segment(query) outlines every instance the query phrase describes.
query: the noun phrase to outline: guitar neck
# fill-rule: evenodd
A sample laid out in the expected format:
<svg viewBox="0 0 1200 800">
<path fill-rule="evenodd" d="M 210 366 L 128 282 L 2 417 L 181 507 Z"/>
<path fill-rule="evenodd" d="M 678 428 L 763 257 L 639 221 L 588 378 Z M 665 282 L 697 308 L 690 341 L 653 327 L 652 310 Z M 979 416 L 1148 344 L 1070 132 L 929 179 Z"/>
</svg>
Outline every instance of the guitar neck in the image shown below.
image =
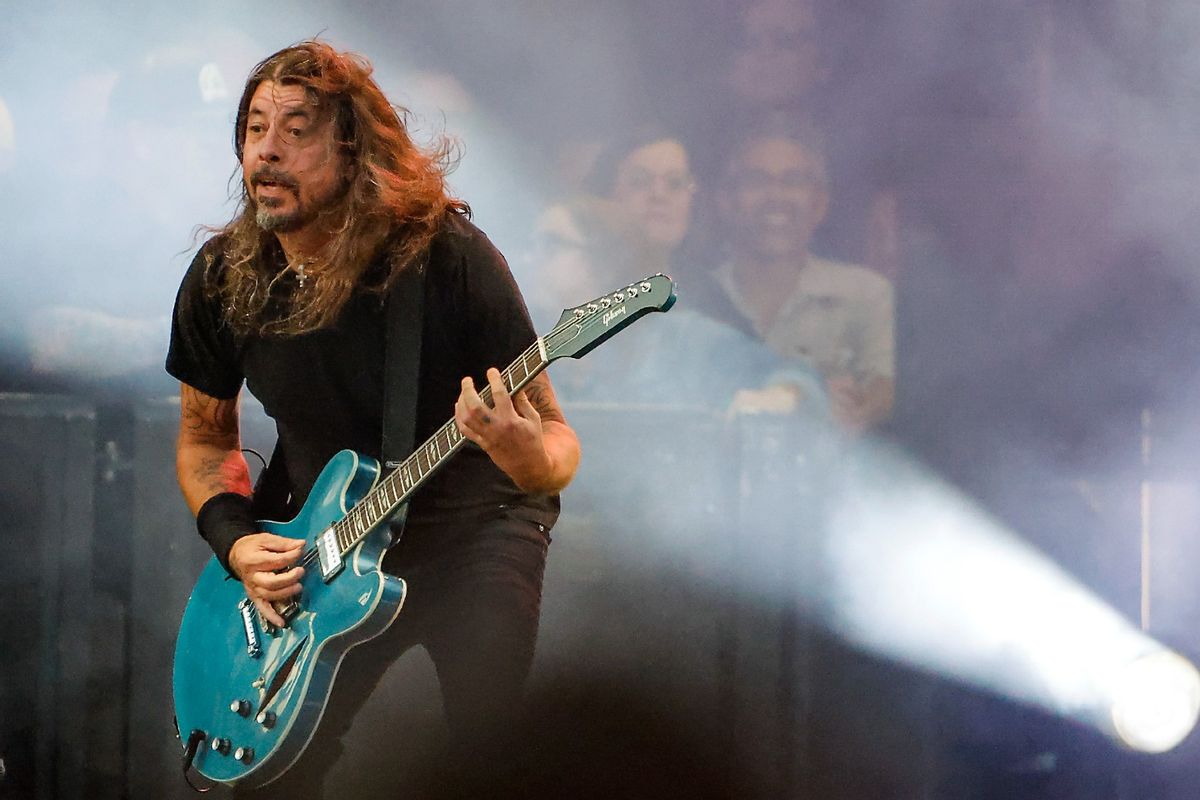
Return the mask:
<svg viewBox="0 0 1200 800">
<path fill-rule="evenodd" d="M 564 357 L 579 358 L 639 318 L 651 312 L 668 310 L 675 302 L 674 284 L 667 276 L 659 274 L 647 277 L 578 307 L 565 309 L 557 325 L 546 335 L 538 338 L 501 373 L 503 384 L 511 394 L 521 390 L 553 361 Z M 452 417 L 373 489 L 343 518 L 333 525 L 332 531 L 343 555 L 369 533 L 391 517 L 404 504 L 408 502 L 415 491 L 467 442 Z M 491 404 L 493 396 L 489 385 L 478 392 L 485 403 Z"/>
<path fill-rule="evenodd" d="M 392 516 L 435 473 L 468 441 L 459 430 L 455 421 L 452 417 L 402 462 L 343 518 L 334 525 L 334 531 L 343 554 L 350 549 L 372 530 Z M 539 338 L 506 368 L 500 374 L 509 393 L 520 391 L 550 364 L 543 338 Z M 482 400 L 490 405 L 493 399 L 490 384 L 478 391 Z"/>
</svg>

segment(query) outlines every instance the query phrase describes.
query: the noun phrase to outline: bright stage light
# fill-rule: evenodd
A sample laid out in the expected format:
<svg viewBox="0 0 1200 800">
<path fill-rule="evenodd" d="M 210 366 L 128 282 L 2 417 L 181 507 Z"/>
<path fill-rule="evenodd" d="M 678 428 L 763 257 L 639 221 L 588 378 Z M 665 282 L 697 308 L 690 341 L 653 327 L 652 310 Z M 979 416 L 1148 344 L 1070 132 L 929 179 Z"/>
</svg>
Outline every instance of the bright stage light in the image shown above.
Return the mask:
<svg viewBox="0 0 1200 800">
<path fill-rule="evenodd" d="M 843 501 L 834 505 L 825 545 L 817 606 L 826 610 L 826 623 L 844 637 L 879 654 L 1093 726 L 1142 752 L 1163 753 L 1182 742 L 1200 718 L 1200 674 L 1192 664 L 1150 637 L 1038 551 L 1016 537 L 963 496 L 893 450 L 861 448 Z"/>
<path fill-rule="evenodd" d="M 1131 748 L 1148 753 L 1166 752 L 1179 744 L 1194 727 L 1200 714 L 1200 674 L 1193 665 L 1181 656 L 1171 651 L 1161 650 L 1149 654 L 1129 664 L 1117 677 L 1112 690 L 1113 702 L 1111 712 L 1112 723 L 1120 739 Z"/>
</svg>

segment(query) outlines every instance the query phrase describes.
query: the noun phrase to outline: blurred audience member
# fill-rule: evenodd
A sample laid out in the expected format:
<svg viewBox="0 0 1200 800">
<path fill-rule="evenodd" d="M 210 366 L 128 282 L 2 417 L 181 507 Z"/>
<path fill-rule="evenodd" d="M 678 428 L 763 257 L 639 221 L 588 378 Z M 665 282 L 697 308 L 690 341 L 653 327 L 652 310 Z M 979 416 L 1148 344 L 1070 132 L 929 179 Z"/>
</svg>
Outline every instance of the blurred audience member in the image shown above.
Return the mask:
<svg viewBox="0 0 1200 800">
<path fill-rule="evenodd" d="M 728 159 L 726 181 L 717 203 L 729 231 L 730 251 L 701 292 L 701 301 L 709 313 L 754 335 L 785 359 L 806 360 L 823 376 L 833 416 L 846 430 L 862 433 L 890 417 L 894 395 L 894 301 L 890 281 L 868 268 L 817 257 L 809 247 L 829 208 L 829 179 L 822 141 L 814 129 L 801 125 L 768 123 L 739 142 Z M 742 392 L 738 402 L 746 407 L 779 410 L 788 406 L 785 390 L 778 386 L 770 390 Z"/>
<path fill-rule="evenodd" d="M 670 264 L 684 241 L 690 224 L 695 186 L 687 150 L 679 139 L 657 127 L 648 127 L 616 142 L 600 153 L 584 184 L 584 193 L 546 210 L 536 224 L 534 258 L 540 286 L 536 296 L 555 308 L 535 309 L 535 319 L 542 310 L 551 311 L 595 297 L 622 282 L 629 282 L 650 274 L 669 271 Z"/>
<path fill-rule="evenodd" d="M 822 245 L 842 257 L 861 262 L 887 276 L 894 277 L 899 265 L 897 249 L 899 210 L 894 184 L 894 171 L 887 156 L 897 145 L 891 138 L 890 110 L 893 106 L 888 80 L 881 80 L 878 49 L 843 7 L 812 0 L 756 0 L 744 6 L 740 14 L 740 34 L 730 59 L 727 78 L 731 93 L 735 131 L 749 119 L 775 114 L 794 116 L 837 134 L 824 153 L 827 169 L 838 189 L 818 237 Z"/>
<path fill-rule="evenodd" d="M 793 108 L 799 104 L 811 101 L 812 94 L 827 82 L 831 73 L 826 51 L 821 45 L 816 5 L 813 0 L 759 0 L 745 5 L 741 13 L 741 40 L 730 63 L 729 82 L 735 95 L 744 106 L 779 108 L 784 107 Z"/>
</svg>

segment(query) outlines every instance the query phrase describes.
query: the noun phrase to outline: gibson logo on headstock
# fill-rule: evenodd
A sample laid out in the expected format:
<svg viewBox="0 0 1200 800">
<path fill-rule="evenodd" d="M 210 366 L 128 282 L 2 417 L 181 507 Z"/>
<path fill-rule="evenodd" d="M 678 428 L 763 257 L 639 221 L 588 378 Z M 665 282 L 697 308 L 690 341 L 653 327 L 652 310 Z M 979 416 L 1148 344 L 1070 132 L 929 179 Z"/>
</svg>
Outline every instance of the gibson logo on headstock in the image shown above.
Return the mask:
<svg viewBox="0 0 1200 800">
<path fill-rule="evenodd" d="M 602 322 L 605 327 L 608 327 L 611 322 L 617 318 L 626 314 L 627 314 L 627 307 L 623 305 L 616 308 L 605 312 L 602 318 Z"/>
</svg>

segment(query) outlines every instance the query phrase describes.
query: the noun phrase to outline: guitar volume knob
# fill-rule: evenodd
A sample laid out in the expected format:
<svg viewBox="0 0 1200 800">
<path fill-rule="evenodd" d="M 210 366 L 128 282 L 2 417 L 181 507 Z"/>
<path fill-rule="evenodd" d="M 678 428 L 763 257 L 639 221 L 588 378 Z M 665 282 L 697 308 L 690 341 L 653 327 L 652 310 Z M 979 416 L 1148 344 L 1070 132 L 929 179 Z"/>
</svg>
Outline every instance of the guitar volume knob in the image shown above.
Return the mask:
<svg viewBox="0 0 1200 800">
<path fill-rule="evenodd" d="M 212 740 L 210 747 L 212 751 L 227 756 L 231 748 L 231 743 L 229 739 L 218 737 Z"/>
<path fill-rule="evenodd" d="M 238 747 L 234 752 L 234 758 L 238 761 L 247 764 L 253 760 L 254 756 L 254 752 L 253 748 L 247 747 Z"/>
<path fill-rule="evenodd" d="M 277 719 L 276 714 L 273 712 L 264 710 L 259 712 L 259 713 L 256 717 L 256 721 L 265 728 L 269 729 L 274 727 Z"/>
<path fill-rule="evenodd" d="M 240 716 L 245 717 L 249 716 L 250 710 L 250 704 L 247 700 L 241 699 L 230 702 L 230 710 Z"/>
</svg>

